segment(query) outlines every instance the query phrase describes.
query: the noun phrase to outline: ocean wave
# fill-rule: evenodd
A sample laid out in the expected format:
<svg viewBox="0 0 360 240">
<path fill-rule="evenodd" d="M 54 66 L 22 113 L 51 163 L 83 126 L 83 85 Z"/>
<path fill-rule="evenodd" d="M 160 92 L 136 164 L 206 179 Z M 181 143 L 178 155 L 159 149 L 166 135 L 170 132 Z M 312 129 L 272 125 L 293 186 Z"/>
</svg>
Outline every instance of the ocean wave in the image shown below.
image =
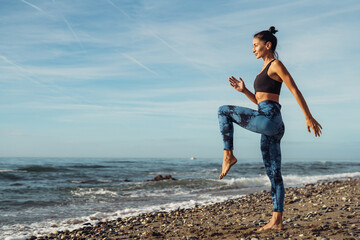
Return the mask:
<svg viewBox="0 0 360 240">
<path fill-rule="evenodd" d="M 108 168 L 112 166 L 96 165 L 91 165 L 81 164 L 79 165 L 71 165 L 68 167 L 73 168 L 89 169 L 105 168 Z"/>
<path fill-rule="evenodd" d="M 120 194 L 124 197 L 131 198 L 147 198 L 166 197 L 185 196 L 191 193 L 191 191 L 186 190 L 177 188 L 173 188 L 171 189 L 166 189 L 150 191 L 144 191 L 144 190 L 126 193 L 124 194 Z"/>
<path fill-rule="evenodd" d="M 14 172 L 2 172 L 4 173 L 0 173 L 0 180 L 21 180 L 22 178 L 21 176 L 14 174 L 12 173 Z"/>
<path fill-rule="evenodd" d="M 24 170 L 10 169 L 0 169 L 0 180 L 21 180 L 22 178 L 21 174 L 16 174 L 19 173 L 23 173 L 28 172 Z"/>
<path fill-rule="evenodd" d="M 239 189 L 243 188 L 256 187 L 265 186 L 269 185 L 269 181 L 267 176 L 261 176 L 257 177 L 253 177 L 247 178 L 245 177 L 228 179 L 218 180 L 217 181 L 226 183 L 219 187 L 222 189 Z"/>
<path fill-rule="evenodd" d="M 31 200 L 7 200 L 3 201 L 0 201 L 0 205 L 4 206 L 8 206 L 25 207 L 37 207 L 54 206 L 60 203 L 59 202 L 50 200 L 46 201 L 41 201 L 35 200 L 37 201 Z"/>
<path fill-rule="evenodd" d="M 134 182 L 129 182 L 121 188 L 122 191 L 127 192 L 141 190 L 147 191 L 151 191 L 159 189 L 163 190 L 164 189 L 172 189 L 176 188 L 189 189 L 194 189 L 210 187 L 214 184 L 214 181 L 213 181 L 209 179 L 202 178 L 204 179 L 188 179 L 172 180 L 156 181 Z"/>
<path fill-rule="evenodd" d="M 71 195 L 79 197 L 90 196 L 94 197 L 96 195 L 102 195 L 114 197 L 118 196 L 118 193 L 116 192 L 101 188 L 99 189 L 92 188 L 86 189 L 84 188 L 80 188 L 76 190 L 71 190 Z"/>
<path fill-rule="evenodd" d="M 33 172 L 59 172 L 68 170 L 67 168 L 61 167 L 42 166 L 40 165 L 33 165 L 31 166 L 30 166 L 18 169 L 18 171 Z"/>
<path fill-rule="evenodd" d="M 95 183 L 110 183 L 115 181 L 113 180 L 100 179 L 98 180 L 68 180 L 68 182 L 73 183 L 80 184 Z"/>
<path fill-rule="evenodd" d="M 28 172 L 26 170 L 22 170 L 12 169 L 0 169 L 0 174 L 3 173 L 11 173 L 24 172 Z"/>
<path fill-rule="evenodd" d="M 180 172 L 175 171 L 171 169 L 166 169 L 168 170 L 163 169 L 165 170 L 158 171 L 154 171 L 148 172 L 148 175 L 152 176 L 163 175 L 176 175 Z M 163 173 L 166 172 L 166 174 Z"/>
<path fill-rule="evenodd" d="M 299 175 L 289 175 L 283 176 L 284 181 L 287 186 L 295 186 L 299 185 L 315 183 L 319 181 L 320 181 L 341 180 L 349 177 L 354 178 L 359 178 L 360 176 L 360 172 L 351 172 L 347 173 L 332 174 L 324 175 L 305 176 Z"/>
<path fill-rule="evenodd" d="M 286 187 L 315 183 L 319 181 L 339 180 L 349 178 L 347 177 L 356 178 L 360 178 L 360 172 L 350 172 L 348 173 L 331 174 L 325 175 L 304 176 L 302 175 L 283 175 L 284 183 Z M 270 186 L 270 182 L 267 176 L 263 175 L 264 176 L 246 178 L 246 177 L 219 180 L 215 181 L 226 183 L 218 187 L 221 189 L 231 189 L 255 187 Z"/>
</svg>

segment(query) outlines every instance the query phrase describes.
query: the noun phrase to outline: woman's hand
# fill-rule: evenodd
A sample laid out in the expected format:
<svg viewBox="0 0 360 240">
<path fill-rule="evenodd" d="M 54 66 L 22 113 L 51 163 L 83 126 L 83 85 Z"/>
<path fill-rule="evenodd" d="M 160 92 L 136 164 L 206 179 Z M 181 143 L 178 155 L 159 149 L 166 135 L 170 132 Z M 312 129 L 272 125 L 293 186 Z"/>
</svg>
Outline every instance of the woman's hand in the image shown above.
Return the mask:
<svg viewBox="0 0 360 240">
<path fill-rule="evenodd" d="M 245 85 L 242 79 L 241 80 L 240 76 L 238 81 L 235 77 L 231 76 L 230 78 L 229 76 L 229 81 L 231 86 L 236 90 L 240 92 L 243 92 L 245 88 Z"/>
<path fill-rule="evenodd" d="M 239 80 L 238 81 L 235 77 L 231 76 L 230 78 L 229 76 L 229 81 L 231 86 L 236 90 L 245 94 L 247 98 L 249 98 L 253 103 L 258 104 L 258 102 L 254 94 L 248 90 L 245 86 L 244 82 L 239 76 Z"/>
<path fill-rule="evenodd" d="M 307 126 L 308 132 L 311 132 L 310 128 L 311 129 L 312 129 L 315 135 L 315 137 L 321 137 L 319 136 L 323 133 L 321 132 L 322 126 L 312 117 L 311 117 L 306 120 L 306 124 Z"/>
</svg>

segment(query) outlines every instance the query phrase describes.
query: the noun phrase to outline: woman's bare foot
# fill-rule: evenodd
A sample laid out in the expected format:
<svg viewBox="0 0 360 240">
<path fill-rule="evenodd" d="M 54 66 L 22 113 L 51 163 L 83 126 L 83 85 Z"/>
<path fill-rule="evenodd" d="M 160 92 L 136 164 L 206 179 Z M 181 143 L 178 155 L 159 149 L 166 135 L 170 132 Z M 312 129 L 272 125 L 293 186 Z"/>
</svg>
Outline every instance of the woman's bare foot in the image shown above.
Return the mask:
<svg viewBox="0 0 360 240">
<path fill-rule="evenodd" d="M 222 172 L 219 177 L 220 181 L 223 177 L 225 177 L 228 172 L 233 165 L 237 162 L 237 160 L 233 154 L 232 150 L 224 150 L 224 154 L 222 168 Z"/>
<path fill-rule="evenodd" d="M 258 230 L 258 231 L 275 230 L 283 230 L 282 219 L 282 212 L 273 212 L 273 215 L 269 223 L 259 229 Z"/>
</svg>

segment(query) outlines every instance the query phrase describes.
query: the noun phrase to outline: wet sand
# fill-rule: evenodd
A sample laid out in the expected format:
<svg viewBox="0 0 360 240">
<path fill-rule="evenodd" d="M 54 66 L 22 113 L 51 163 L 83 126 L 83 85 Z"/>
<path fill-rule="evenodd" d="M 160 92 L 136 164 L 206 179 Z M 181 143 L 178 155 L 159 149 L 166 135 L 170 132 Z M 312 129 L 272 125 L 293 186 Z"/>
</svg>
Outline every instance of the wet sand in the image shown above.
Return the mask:
<svg viewBox="0 0 360 240">
<path fill-rule="evenodd" d="M 251 240 L 270 239 L 317 239 L 321 240 L 330 239 L 360 239 L 360 179 L 352 179 L 347 180 L 309 184 L 299 188 L 286 188 L 285 195 L 284 218 L 283 217 L 284 230 L 280 231 L 271 230 L 264 232 L 256 232 L 260 227 L 265 225 L 271 218 L 272 208 L 270 192 L 266 191 L 247 195 L 243 197 L 205 206 L 199 206 L 189 209 L 180 209 L 169 212 L 158 212 L 143 214 L 135 217 L 121 218 L 111 221 L 100 222 L 95 225 L 86 225 L 82 228 L 77 230 L 56 232 L 43 237 L 33 237 L 29 239 L 190 239 L 217 239 L 247 239 Z"/>
</svg>

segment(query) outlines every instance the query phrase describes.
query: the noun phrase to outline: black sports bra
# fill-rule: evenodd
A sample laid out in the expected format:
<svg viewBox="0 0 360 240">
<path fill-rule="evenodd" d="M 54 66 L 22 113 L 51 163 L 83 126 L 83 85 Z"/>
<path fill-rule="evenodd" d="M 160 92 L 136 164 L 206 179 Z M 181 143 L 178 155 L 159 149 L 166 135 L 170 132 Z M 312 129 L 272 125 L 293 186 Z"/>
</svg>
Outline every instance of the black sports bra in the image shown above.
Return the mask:
<svg viewBox="0 0 360 240">
<path fill-rule="evenodd" d="M 254 84 L 255 93 L 258 92 L 274 93 L 275 94 L 280 95 L 281 85 L 282 87 L 282 82 L 277 81 L 269 77 L 269 76 L 267 73 L 269 68 L 271 64 L 275 59 L 271 61 L 259 75 L 258 74 L 254 82 Z"/>
</svg>

